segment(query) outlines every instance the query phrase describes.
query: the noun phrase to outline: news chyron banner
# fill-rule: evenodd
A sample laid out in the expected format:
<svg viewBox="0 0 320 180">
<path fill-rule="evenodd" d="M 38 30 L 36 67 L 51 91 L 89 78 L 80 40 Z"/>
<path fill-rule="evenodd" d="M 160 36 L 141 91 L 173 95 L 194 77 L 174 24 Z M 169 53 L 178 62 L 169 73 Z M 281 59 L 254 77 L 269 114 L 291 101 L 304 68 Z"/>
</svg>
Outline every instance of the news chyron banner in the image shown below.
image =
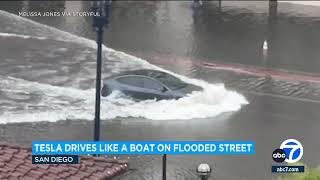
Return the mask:
<svg viewBox="0 0 320 180">
<path fill-rule="evenodd" d="M 152 155 L 169 154 L 173 155 L 190 154 L 213 154 L 217 155 L 221 154 L 228 155 L 250 155 L 255 153 L 254 148 L 254 142 L 248 141 L 175 141 L 102 141 L 98 142 L 90 141 L 32 141 L 32 164 L 76 164 L 79 162 L 78 155 L 124 155 L 122 154 L 131 155 Z"/>
</svg>

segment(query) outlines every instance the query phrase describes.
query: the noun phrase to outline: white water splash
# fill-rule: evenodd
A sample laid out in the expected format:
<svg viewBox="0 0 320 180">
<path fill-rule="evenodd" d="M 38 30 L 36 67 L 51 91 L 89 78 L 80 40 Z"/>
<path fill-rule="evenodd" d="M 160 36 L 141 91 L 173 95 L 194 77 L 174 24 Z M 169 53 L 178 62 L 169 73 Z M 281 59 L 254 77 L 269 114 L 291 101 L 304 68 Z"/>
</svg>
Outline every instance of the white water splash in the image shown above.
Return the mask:
<svg viewBox="0 0 320 180">
<path fill-rule="evenodd" d="M 11 93 L 9 99 L 14 99 L 15 101 L 11 102 L 10 107 L 17 107 L 17 109 L 8 109 L 0 115 L 0 123 L 14 122 L 43 121 L 53 121 L 69 119 L 83 119 L 92 120 L 94 117 L 94 89 L 85 90 L 81 90 L 68 87 L 61 87 L 38 83 L 10 77 L 6 79 L 2 78 L 0 82 L 1 87 L 7 87 L 0 90 Z M 129 97 L 124 95 L 119 92 L 114 92 L 107 97 L 101 99 L 101 115 L 102 119 L 107 119 L 119 117 L 139 117 L 156 120 L 190 119 L 195 118 L 205 118 L 215 116 L 224 112 L 236 111 L 240 109 L 242 105 L 248 103 L 243 96 L 235 92 L 227 91 L 223 85 L 213 85 L 207 84 L 203 92 L 195 92 L 186 97 L 176 100 L 164 100 L 158 101 L 152 100 L 148 100 L 137 102 Z M 22 94 L 27 97 L 32 95 L 36 96 L 33 101 L 24 101 L 29 98 L 16 99 L 18 94 Z"/>
<path fill-rule="evenodd" d="M 37 37 L 25 35 L 16 34 L 8 33 L 1 33 L 0 31 L 0 36 L 5 37 L 16 37 L 25 39 L 29 39 L 32 38 L 42 40 L 46 39 L 48 38 L 42 37 Z"/>
</svg>

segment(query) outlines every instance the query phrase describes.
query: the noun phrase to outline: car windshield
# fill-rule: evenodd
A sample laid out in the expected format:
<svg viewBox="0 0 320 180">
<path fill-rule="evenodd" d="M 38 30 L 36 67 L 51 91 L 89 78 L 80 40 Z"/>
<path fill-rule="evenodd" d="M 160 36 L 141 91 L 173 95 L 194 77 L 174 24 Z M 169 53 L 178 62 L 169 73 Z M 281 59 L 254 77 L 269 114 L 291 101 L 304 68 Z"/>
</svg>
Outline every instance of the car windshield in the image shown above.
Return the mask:
<svg viewBox="0 0 320 180">
<path fill-rule="evenodd" d="M 168 74 L 163 73 L 159 73 L 156 77 L 153 77 L 158 80 L 164 84 L 169 88 L 173 90 L 182 88 L 188 85 L 188 84 L 175 77 Z"/>
</svg>

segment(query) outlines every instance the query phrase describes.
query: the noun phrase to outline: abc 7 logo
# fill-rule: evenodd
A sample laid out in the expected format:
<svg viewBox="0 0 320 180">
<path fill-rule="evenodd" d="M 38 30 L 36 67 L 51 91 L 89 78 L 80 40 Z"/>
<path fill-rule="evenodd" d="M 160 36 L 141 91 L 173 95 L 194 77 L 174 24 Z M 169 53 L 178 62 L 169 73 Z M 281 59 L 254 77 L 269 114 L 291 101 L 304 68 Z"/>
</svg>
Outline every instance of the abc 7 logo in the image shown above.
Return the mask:
<svg viewBox="0 0 320 180">
<path fill-rule="evenodd" d="M 280 163 L 285 161 L 285 162 L 289 163 L 293 163 L 297 162 L 302 158 L 303 154 L 303 148 L 302 144 L 298 141 L 294 139 L 288 139 L 284 141 L 283 141 L 279 149 L 274 150 L 272 154 L 272 157 L 275 162 L 279 162 Z"/>
<path fill-rule="evenodd" d="M 284 150 L 282 149 L 277 149 L 273 151 L 272 156 L 272 157 L 274 161 L 279 163 L 284 162 L 286 158 L 286 154 Z"/>
</svg>

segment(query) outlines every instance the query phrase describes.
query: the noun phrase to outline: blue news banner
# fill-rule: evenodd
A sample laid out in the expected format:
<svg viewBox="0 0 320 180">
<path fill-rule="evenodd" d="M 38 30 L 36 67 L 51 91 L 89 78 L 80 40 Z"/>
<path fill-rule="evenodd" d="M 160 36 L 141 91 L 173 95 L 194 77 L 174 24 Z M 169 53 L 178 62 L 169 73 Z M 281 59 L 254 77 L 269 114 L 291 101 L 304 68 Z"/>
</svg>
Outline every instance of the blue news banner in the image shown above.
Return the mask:
<svg viewBox="0 0 320 180">
<path fill-rule="evenodd" d="M 128 154 L 126 155 L 138 154 L 142 155 L 149 154 L 170 154 L 174 155 L 185 154 L 220 154 L 247 155 L 254 154 L 254 143 L 250 141 L 102 141 L 98 142 L 90 141 L 32 141 L 32 163 L 37 164 L 74 164 L 78 163 L 78 155 L 85 154 L 85 155 L 92 154 L 98 155 L 99 154 L 111 155 Z"/>
</svg>

